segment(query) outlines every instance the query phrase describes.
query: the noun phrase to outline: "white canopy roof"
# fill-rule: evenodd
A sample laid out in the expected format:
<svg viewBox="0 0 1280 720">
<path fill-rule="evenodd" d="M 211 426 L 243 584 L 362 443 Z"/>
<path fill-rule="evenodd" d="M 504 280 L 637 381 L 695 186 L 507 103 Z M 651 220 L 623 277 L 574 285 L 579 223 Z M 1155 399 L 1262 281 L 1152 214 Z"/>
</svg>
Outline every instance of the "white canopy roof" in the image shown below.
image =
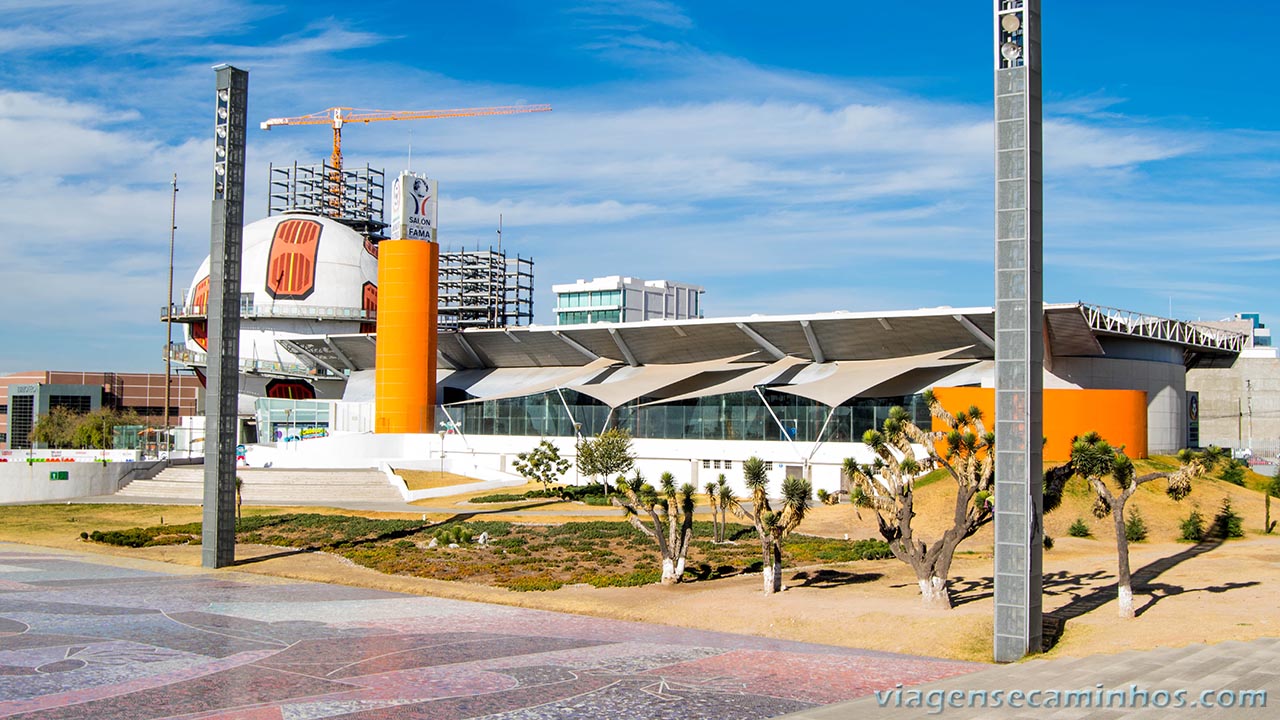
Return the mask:
<svg viewBox="0 0 1280 720">
<path fill-rule="evenodd" d="M 868 390 L 907 373 L 922 368 L 973 363 L 973 359 L 941 359 L 965 348 L 955 348 L 948 350 L 906 357 L 859 361 L 843 361 L 810 366 L 799 373 L 789 385 L 774 385 L 771 389 L 812 399 L 830 407 L 835 407 Z"/>
</svg>

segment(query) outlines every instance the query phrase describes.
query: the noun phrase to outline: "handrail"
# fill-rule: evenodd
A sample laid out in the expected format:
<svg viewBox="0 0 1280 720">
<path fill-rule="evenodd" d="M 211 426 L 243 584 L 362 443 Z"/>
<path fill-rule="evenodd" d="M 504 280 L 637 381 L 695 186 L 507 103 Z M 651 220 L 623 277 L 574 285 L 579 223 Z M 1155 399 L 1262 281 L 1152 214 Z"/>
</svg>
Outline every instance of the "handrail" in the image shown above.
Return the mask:
<svg viewBox="0 0 1280 720">
<path fill-rule="evenodd" d="M 257 319 L 274 318 L 328 320 L 361 322 L 375 322 L 377 315 L 376 310 L 371 310 L 347 306 L 324 306 L 291 304 L 271 305 L 240 304 L 241 317 L 247 319 Z M 172 304 L 160 307 L 160 320 L 167 320 L 170 316 L 179 321 L 197 321 L 207 318 L 208 306 Z"/>
<path fill-rule="evenodd" d="M 314 368 L 298 363 L 286 363 L 248 358 L 239 358 L 239 370 L 244 373 L 288 377 L 301 377 L 309 379 L 345 379 L 346 375 L 334 373 L 323 367 Z M 167 350 L 170 359 L 193 366 L 207 367 L 207 353 L 192 350 L 183 344 L 170 344 Z"/>
</svg>

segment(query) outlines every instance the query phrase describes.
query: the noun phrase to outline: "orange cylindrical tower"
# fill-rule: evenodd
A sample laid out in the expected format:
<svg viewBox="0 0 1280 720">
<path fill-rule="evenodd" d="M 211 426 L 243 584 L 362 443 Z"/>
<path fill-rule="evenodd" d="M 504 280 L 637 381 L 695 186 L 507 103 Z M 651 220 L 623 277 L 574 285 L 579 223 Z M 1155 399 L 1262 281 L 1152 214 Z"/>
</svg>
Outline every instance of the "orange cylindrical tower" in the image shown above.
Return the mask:
<svg viewBox="0 0 1280 720">
<path fill-rule="evenodd" d="M 376 359 L 375 428 L 376 433 L 430 433 L 434 431 L 437 337 L 436 314 L 438 297 L 437 285 L 439 258 L 437 243 L 423 240 L 392 239 L 379 242 L 378 294 Z"/>
</svg>

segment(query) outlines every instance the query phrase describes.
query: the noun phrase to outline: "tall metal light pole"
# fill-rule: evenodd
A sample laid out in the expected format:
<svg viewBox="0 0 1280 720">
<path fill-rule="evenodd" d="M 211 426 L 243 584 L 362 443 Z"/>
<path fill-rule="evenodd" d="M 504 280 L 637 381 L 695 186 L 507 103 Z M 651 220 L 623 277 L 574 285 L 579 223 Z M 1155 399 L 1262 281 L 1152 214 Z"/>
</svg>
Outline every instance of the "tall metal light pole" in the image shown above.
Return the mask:
<svg viewBox="0 0 1280 720">
<path fill-rule="evenodd" d="M 202 537 L 202 565 L 217 569 L 234 563 L 235 535 L 235 480 L 238 419 L 240 296 L 248 72 L 226 65 L 216 66 L 214 189 L 211 216 L 210 280 L 208 304 L 208 331 L 204 505 Z"/>
<path fill-rule="evenodd" d="M 174 253 L 176 225 L 176 198 L 178 190 L 177 176 L 175 172 L 172 181 L 171 222 L 169 245 L 168 286 L 166 319 L 167 339 L 165 350 L 165 366 L 166 370 L 164 412 L 164 425 L 166 437 L 166 457 L 172 453 L 170 408 L 171 404 L 171 365 L 172 327 L 174 306 L 173 300 Z"/>
<path fill-rule="evenodd" d="M 1042 279 L 1042 186 L 1040 0 L 994 0 L 994 24 L 996 177 L 995 198 L 995 290 L 996 348 L 995 569 L 994 660 L 1009 663 L 1042 650 L 1042 394 L 1044 359 Z"/>
</svg>

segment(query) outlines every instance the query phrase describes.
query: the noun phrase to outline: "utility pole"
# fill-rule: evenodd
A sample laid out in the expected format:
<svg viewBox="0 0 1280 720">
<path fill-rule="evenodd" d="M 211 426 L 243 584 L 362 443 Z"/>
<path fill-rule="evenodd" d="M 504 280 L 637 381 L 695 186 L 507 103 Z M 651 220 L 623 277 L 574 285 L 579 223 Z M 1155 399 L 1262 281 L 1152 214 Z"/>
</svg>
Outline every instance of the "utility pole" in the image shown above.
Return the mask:
<svg viewBox="0 0 1280 720">
<path fill-rule="evenodd" d="M 171 224 L 169 242 L 168 286 L 166 319 L 167 339 L 165 350 L 165 366 L 166 372 L 164 410 L 164 418 L 166 458 L 172 453 L 170 408 L 171 404 L 171 380 L 172 326 L 174 309 L 173 298 L 174 255 L 176 224 L 176 198 L 178 190 L 177 176 L 175 172 L 172 179 Z"/>
</svg>

